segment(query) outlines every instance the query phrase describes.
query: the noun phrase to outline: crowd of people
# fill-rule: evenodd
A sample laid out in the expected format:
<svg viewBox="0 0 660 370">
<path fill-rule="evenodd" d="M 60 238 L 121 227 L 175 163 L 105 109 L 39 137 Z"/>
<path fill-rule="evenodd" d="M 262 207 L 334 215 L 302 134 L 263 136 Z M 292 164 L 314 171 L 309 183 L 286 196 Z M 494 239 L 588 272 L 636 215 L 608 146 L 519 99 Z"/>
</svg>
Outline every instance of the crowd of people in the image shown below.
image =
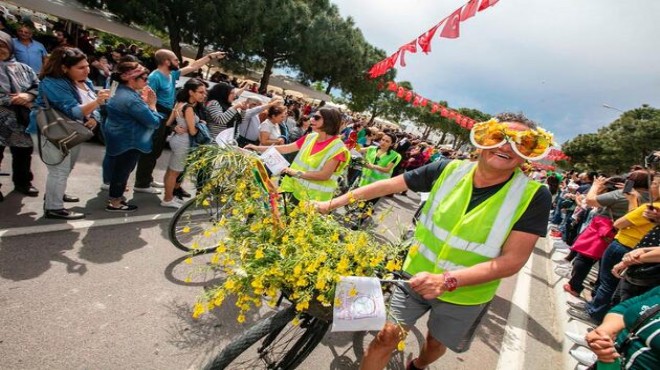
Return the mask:
<svg viewBox="0 0 660 370">
<path fill-rule="evenodd" d="M 645 312 L 660 306 L 660 272 L 657 268 L 660 256 L 660 173 L 635 164 L 627 174 L 603 174 L 588 171 L 580 173 L 574 171 L 544 174 L 550 182 L 558 184 L 550 226 L 551 235 L 567 254 L 556 261 L 555 273 L 569 280 L 563 286 L 564 292 L 580 300 L 568 300 L 568 316 L 595 328 L 587 333 L 566 332 L 566 337 L 581 346 L 570 351 L 583 368 L 594 365 L 598 360 L 608 364 L 616 359 L 626 368 L 635 369 L 657 368 L 660 364 L 659 343 L 654 337 L 660 332 L 660 321 L 655 313 L 644 318 L 643 324 L 635 329 L 635 324 Z M 652 163 L 660 160 L 660 151 L 646 159 Z M 596 281 L 589 282 L 588 277 L 593 268 L 597 270 Z M 625 340 L 631 331 L 634 335 L 633 340 Z M 588 297 L 586 291 L 592 292 Z"/>
<path fill-rule="evenodd" d="M 267 102 L 241 96 L 246 87 L 222 74 L 213 75 L 214 87 L 198 77 L 189 79 L 177 92 L 176 83 L 182 75 L 194 73 L 211 61 L 225 58 L 222 52 L 213 52 L 184 66 L 171 50 L 161 49 L 148 59 L 138 47 L 118 45 L 99 55 L 91 45 L 73 48 L 66 32 L 56 32 L 56 43 L 51 50 L 33 39 L 29 25 L 20 25 L 14 38 L 0 30 L 0 147 L 9 147 L 12 154 L 12 178 L 17 192 L 36 197 L 41 192 L 32 185 L 31 156 L 35 146 L 48 170 L 44 199 L 44 217 L 58 219 L 81 219 L 86 215 L 66 208 L 64 203 L 79 202 L 79 198 L 66 192 L 67 182 L 81 149 L 78 145 L 65 153 L 39 136 L 35 108 L 49 105 L 91 129 L 100 125 L 106 146 L 102 167 L 102 188 L 109 191 L 105 211 L 125 213 L 139 209 L 125 197 L 129 175 L 135 170 L 134 192 L 163 194 L 160 206 L 178 209 L 191 194 L 182 186 L 188 153 L 197 146 L 210 144 L 221 131 L 232 128 L 239 146 L 261 152 L 273 147 L 291 161 L 280 184 L 280 191 L 291 193 L 295 201 L 313 200 L 324 213 L 358 199 L 373 205 L 381 197 L 413 191 L 430 193 L 415 229 L 416 253 L 409 253 L 403 270 L 411 276 L 408 284 L 392 293 L 392 313 L 398 324 L 388 323 L 369 346 L 362 363 L 362 369 L 383 369 L 403 332 L 430 310 L 429 331 L 419 356 L 408 363 L 408 369 L 423 369 L 444 354 L 447 348 L 460 352 L 467 350 L 478 325 L 498 287 L 500 279 L 517 273 L 528 259 L 538 238 L 546 235 L 549 220 L 552 234 L 572 248 L 555 272 L 570 279 L 563 287 L 570 296 L 581 297 L 589 271 L 598 263 L 598 279 L 588 302 L 572 302 L 568 314 L 598 327 L 588 333 L 572 333 L 568 337 L 593 350 L 592 362 L 623 358 L 629 369 L 659 367 L 660 327 L 657 312 L 644 318 L 646 326 L 635 327 L 643 312 L 660 305 L 657 274 L 652 268 L 660 261 L 658 244 L 660 235 L 660 174 L 638 166 L 620 177 L 609 174 L 521 170 L 525 161 L 537 161 L 547 154 L 552 137 L 521 114 L 503 114 L 474 126 L 470 142 L 477 149 L 473 154 L 437 147 L 401 130 L 369 125 L 365 118 L 321 105 L 315 106 L 287 97 L 274 96 Z M 350 182 L 357 181 L 358 188 L 335 198 L 340 176 L 345 176 L 353 154 L 364 157 L 361 173 L 353 173 Z M 162 183 L 154 177 L 154 168 L 167 143 L 171 149 Z"/>
</svg>

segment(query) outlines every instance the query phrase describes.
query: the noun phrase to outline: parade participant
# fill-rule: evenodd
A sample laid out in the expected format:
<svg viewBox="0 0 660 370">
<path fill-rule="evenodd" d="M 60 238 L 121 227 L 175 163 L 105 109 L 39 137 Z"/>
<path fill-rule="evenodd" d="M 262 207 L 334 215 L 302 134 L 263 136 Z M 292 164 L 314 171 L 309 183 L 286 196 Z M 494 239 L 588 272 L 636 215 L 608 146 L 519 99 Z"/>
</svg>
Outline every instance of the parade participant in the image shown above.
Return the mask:
<svg viewBox="0 0 660 370">
<path fill-rule="evenodd" d="M 137 62 L 120 62 L 112 76 L 112 80 L 117 81 L 119 85 L 114 96 L 107 103 L 107 118 L 103 126 L 106 148 L 106 153 L 109 181 L 109 203 L 106 207 L 107 212 L 131 212 L 137 210 L 137 206 L 128 203 L 124 200 L 123 196 L 130 173 L 134 170 L 141 153 L 148 153 L 152 147 L 151 135 L 160 126 L 161 115 L 156 110 L 156 94 L 147 86 L 147 78 L 149 71 Z"/>
<path fill-rule="evenodd" d="M 330 108 L 320 108 L 311 117 L 311 127 L 314 132 L 305 136 L 290 144 L 274 146 L 281 154 L 298 152 L 291 166 L 282 172 L 290 176 L 283 179 L 281 183 L 280 190 L 284 192 L 289 192 L 298 200 L 330 200 L 338 185 L 337 178 L 347 164 L 350 158 L 348 150 L 344 145 L 339 136 L 341 125 L 341 114 L 338 110 Z M 270 146 L 257 146 L 249 144 L 244 148 L 264 152 Z"/>
<path fill-rule="evenodd" d="M 151 72 L 148 79 L 148 83 L 151 89 L 156 93 L 158 111 L 164 116 L 161 126 L 154 132 L 152 152 L 141 155 L 137 168 L 134 190 L 138 192 L 161 194 L 160 188 L 164 187 L 163 183 L 153 182 L 153 171 L 164 147 L 167 134 L 166 122 L 175 104 L 175 86 L 179 77 L 195 71 L 211 61 L 224 58 L 225 52 L 217 52 L 211 53 L 191 63 L 185 67 L 180 67 L 178 58 L 171 50 L 161 49 L 155 52 L 154 57 L 157 63 L 157 69 Z"/>
<path fill-rule="evenodd" d="M 539 237 L 545 235 L 552 197 L 546 187 L 527 178 L 519 168 L 526 160 L 538 160 L 547 155 L 553 137 L 521 114 L 504 113 L 492 120 L 474 125 L 470 137 L 472 142 L 481 152 L 476 162 L 441 160 L 394 178 L 378 181 L 329 201 L 319 202 L 316 206 L 323 214 L 349 203 L 351 199 L 366 200 L 410 189 L 417 192 L 430 192 L 429 199 L 422 211 L 415 233 L 415 239 L 404 264 L 403 271 L 412 276 L 404 290 L 397 288 L 390 301 L 393 321 L 387 323 L 368 347 L 361 365 L 361 369 L 383 369 L 398 343 L 421 316 L 430 310 L 429 330 L 419 356 L 408 363 L 408 369 L 423 369 L 443 355 L 448 347 L 458 353 L 467 350 L 481 318 L 495 295 L 500 279 L 517 273 L 527 261 Z"/>
<path fill-rule="evenodd" d="M 100 90 L 97 95 L 91 82 L 88 78 L 89 66 L 86 55 L 76 48 L 57 48 L 51 54 L 44 66 L 40 76 L 39 95 L 34 102 L 37 106 L 46 107 L 42 97 L 46 96 L 51 106 L 70 118 L 83 121 L 85 126 L 92 130 L 100 120 L 99 107 L 108 99 L 110 94 L 108 90 Z M 63 202 L 78 202 L 78 198 L 65 194 L 68 178 L 80 153 L 81 145 L 73 147 L 64 158 L 61 158 L 61 151 L 53 145 L 45 143 L 42 149 L 44 156 L 62 159 L 57 165 L 47 165 L 48 173 L 46 185 L 44 210 L 46 218 L 71 219 L 80 219 L 85 217 L 84 213 L 74 212 L 64 208 Z M 35 146 L 39 145 L 37 121 L 37 110 L 33 108 L 30 117 L 30 123 L 26 132 L 32 135 L 33 142 Z"/>
</svg>

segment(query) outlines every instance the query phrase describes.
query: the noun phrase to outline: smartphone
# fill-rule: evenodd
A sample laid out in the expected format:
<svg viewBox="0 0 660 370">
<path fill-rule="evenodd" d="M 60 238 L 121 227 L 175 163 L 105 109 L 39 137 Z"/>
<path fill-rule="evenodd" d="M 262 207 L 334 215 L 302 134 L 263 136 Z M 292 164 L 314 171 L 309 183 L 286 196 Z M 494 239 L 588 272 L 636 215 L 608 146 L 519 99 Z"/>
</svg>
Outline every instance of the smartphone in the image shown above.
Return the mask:
<svg viewBox="0 0 660 370">
<path fill-rule="evenodd" d="M 632 180 L 626 180 L 622 191 L 625 194 L 629 194 L 632 192 L 634 184 L 634 181 Z"/>
</svg>

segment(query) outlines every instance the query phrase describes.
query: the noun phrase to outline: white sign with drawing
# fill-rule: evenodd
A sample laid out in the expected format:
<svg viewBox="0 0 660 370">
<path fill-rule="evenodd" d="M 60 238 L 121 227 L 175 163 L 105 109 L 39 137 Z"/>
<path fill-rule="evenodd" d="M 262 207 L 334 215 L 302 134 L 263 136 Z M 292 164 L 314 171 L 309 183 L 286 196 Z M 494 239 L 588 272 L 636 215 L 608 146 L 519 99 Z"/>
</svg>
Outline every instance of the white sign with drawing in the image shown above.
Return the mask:
<svg viewBox="0 0 660 370">
<path fill-rule="evenodd" d="M 290 163 L 275 149 L 276 148 L 272 146 L 261 154 L 260 158 L 262 159 L 266 167 L 275 175 L 279 174 L 283 169 L 289 167 Z"/>
<path fill-rule="evenodd" d="M 350 331 L 381 330 L 385 324 L 386 318 L 386 310 L 380 282 L 378 278 L 366 277 L 351 277 L 341 277 L 336 289 L 335 296 L 335 304 L 333 308 L 333 318 L 332 331 Z"/>
</svg>

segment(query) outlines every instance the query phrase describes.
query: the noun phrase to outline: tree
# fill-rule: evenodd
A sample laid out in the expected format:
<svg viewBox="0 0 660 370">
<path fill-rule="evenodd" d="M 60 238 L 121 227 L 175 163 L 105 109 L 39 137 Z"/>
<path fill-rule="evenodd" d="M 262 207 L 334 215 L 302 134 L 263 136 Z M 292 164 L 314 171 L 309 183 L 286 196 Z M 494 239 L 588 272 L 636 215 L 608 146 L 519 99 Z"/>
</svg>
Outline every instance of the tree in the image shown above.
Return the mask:
<svg viewBox="0 0 660 370">
<path fill-rule="evenodd" d="M 583 170 L 595 170 L 607 172 L 612 174 L 625 172 L 631 165 L 644 163 L 644 158 L 654 150 L 660 149 L 660 110 L 646 105 L 623 113 L 620 118 L 595 133 L 579 135 L 563 144 L 562 149 L 564 153 L 571 157 L 571 163 L 577 168 Z"/>
</svg>

